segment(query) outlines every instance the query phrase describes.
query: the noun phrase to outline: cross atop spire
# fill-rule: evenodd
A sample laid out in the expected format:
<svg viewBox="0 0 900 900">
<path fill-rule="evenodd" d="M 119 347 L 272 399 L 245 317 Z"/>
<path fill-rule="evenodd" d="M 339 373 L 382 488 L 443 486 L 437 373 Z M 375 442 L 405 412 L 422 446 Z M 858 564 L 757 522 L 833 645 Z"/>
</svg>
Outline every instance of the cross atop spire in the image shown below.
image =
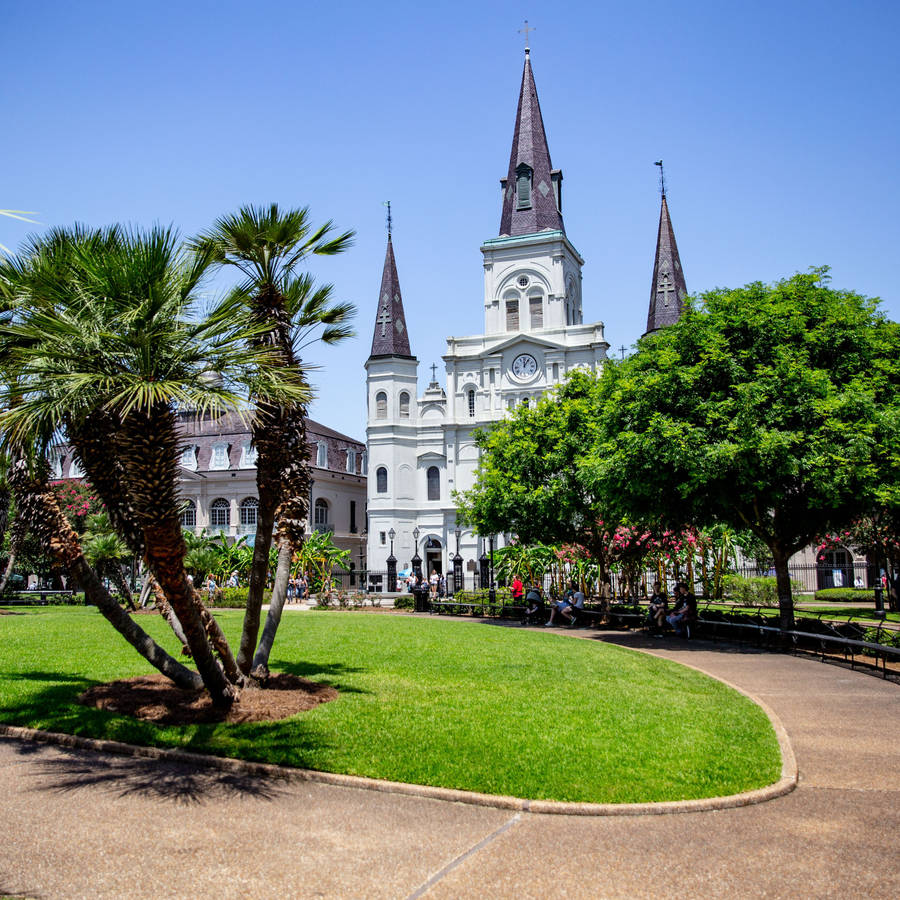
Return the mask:
<svg viewBox="0 0 900 900">
<path fill-rule="evenodd" d="M 527 19 L 525 19 L 523 28 L 518 30 L 518 33 L 525 35 L 525 51 L 527 56 L 530 52 L 529 41 L 529 32 L 536 30 L 534 27 L 530 27 Z"/>
<path fill-rule="evenodd" d="M 501 179 L 503 197 L 500 234 L 511 236 L 531 234 L 549 230 L 564 231 L 561 209 L 561 193 L 562 171 L 553 169 L 532 70 L 526 32 L 526 52 L 507 177 Z"/>
<path fill-rule="evenodd" d="M 412 358 L 406 325 L 401 293 L 391 238 L 390 204 L 386 202 L 388 209 L 388 239 L 370 356 L 396 356 Z"/>
</svg>

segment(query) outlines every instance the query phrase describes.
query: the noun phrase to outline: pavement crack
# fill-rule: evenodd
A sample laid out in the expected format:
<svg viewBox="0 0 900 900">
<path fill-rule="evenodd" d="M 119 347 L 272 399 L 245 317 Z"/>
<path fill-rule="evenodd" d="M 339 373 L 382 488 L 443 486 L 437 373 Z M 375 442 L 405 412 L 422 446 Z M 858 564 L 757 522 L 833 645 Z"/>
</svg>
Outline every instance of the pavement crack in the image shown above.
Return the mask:
<svg viewBox="0 0 900 900">
<path fill-rule="evenodd" d="M 521 820 L 522 814 L 518 812 L 502 825 L 466 851 L 455 858 L 433 875 L 418 888 L 405 899 L 407 900 L 417 900 L 453 870 L 492 842 Z"/>
</svg>

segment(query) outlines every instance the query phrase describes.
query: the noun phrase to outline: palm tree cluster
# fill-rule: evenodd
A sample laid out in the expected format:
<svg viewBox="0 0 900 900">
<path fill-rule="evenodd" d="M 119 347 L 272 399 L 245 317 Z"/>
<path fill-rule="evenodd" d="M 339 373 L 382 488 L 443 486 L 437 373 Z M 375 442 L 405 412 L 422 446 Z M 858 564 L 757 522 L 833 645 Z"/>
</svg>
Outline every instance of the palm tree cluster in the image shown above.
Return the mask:
<svg viewBox="0 0 900 900">
<path fill-rule="evenodd" d="M 319 336 L 329 344 L 348 336 L 352 306 L 331 302 L 331 287 L 315 288 L 311 279 L 294 273 L 308 253 L 334 254 L 349 246 L 351 234 L 330 238 L 331 223 L 312 231 L 307 210 L 281 211 L 275 204 L 264 208 L 247 207 L 217 224 L 209 234 L 185 245 L 171 228 L 131 230 L 120 227 L 57 229 L 29 241 L 17 257 L 0 262 L 2 399 L 2 444 L 10 456 L 10 482 L 18 514 L 84 588 L 88 598 L 149 661 L 183 685 L 196 684 L 197 677 L 156 645 L 109 596 L 87 555 L 88 546 L 67 523 L 49 486 L 45 454 L 50 442 L 64 439 L 107 510 L 109 525 L 128 551 L 143 560 L 215 704 L 226 708 L 238 695 L 254 655 L 262 593 L 254 613 L 250 608 L 238 659 L 188 578 L 184 560 L 188 551 L 180 521 L 177 412 L 213 417 L 236 409 L 249 419 L 258 452 L 257 473 L 261 512 L 257 543 L 264 584 L 273 529 L 288 557 L 302 542 L 308 482 L 304 416 L 311 391 L 300 357 L 303 342 Z M 204 301 L 206 277 L 218 266 L 235 263 L 245 280 L 217 302 Z M 264 672 L 268 656 L 257 663 Z"/>
</svg>

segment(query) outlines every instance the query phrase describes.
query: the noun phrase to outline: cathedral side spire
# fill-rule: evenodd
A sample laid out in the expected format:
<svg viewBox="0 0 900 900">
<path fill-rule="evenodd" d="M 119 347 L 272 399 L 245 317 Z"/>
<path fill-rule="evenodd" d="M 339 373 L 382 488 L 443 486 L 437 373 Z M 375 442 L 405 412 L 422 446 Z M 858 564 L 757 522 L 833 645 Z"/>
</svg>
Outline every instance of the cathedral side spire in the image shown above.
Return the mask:
<svg viewBox="0 0 900 900">
<path fill-rule="evenodd" d="M 661 182 L 661 205 L 659 225 L 646 334 L 677 322 L 683 310 L 683 300 L 688 293 L 668 208 L 661 160 L 655 164 L 660 166 Z"/>
<path fill-rule="evenodd" d="M 411 358 L 410 347 L 392 242 L 391 232 L 389 229 L 385 260 L 379 297 L 370 357 L 395 356 Z"/>
<path fill-rule="evenodd" d="M 508 174 L 501 182 L 503 197 L 500 231 L 501 236 L 513 236 L 537 233 L 548 230 L 564 231 L 561 193 L 562 171 L 553 170 L 530 60 L 530 49 L 526 46 L 524 67 L 515 124 Z"/>
</svg>

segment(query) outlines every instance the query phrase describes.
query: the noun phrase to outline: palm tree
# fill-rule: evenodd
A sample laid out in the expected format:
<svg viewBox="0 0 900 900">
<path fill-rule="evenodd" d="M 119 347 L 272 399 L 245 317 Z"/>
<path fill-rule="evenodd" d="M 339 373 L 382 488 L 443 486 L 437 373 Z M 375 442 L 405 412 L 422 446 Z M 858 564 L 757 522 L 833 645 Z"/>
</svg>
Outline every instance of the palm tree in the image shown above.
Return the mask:
<svg viewBox="0 0 900 900">
<path fill-rule="evenodd" d="M 244 206 L 235 214 L 218 219 L 211 230 L 198 238 L 194 244 L 198 251 L 211 254 L 219 265 L 236 267 L 244 279 L 237 289 L 261 333 L 253 339 L 256 345 L 271 348 L 285 370 L 303 373 L 300 351 L 314 340 L 334 344 L 353 334 L 348 324 L 355 311 L 351 304 L 332 302 L 332 285 L 315 288 L 311 276 L 295 274 L 299 264 L 310 255 L 335 255 L 351 246 L 353 232 L 334 235 L 331 221 L 313 230 L 307 208 L 282 210 L 275 203 L 266 207 Z M 303 542 L 310 482 L 305 421 L 306 403 L 274 403 L 256 394 L 252 434 L 257 453 L 258 522 L 238 664 L 245 674 L 252 669 L 259 630 L 259 623 L 274 528 L 277 520 L 279 560 L 269 614 L 274 631 L 283 606 L 292 555 Z"/>
<path fill-rule="evenodd" d="M 188 581 L 184 567 L 185 545 L 179 518 L 176 407 L 195 410 L 199 416 L 237 407 L 242 401 L 234 386 L 241 381 L 269 401 L 307 398 L 302 380 L 271 365 L 271 353 L 254 341 L 260 330 L 242 321 L 240 299 L 228 298 L 207 311 L 199 310 L 198 295 L 211 255 L 184 253 L 173 230 L 157 227 L 145 233 L 113 229 L 54 231 L 45 239 L 33 240 L 26 255 L 0 268 L 0 277 L 16 287 L 15 321 L 0 329 L 0 358 L 17 376 L 17 395 L 2 420 L 6 441 L 47 443 L 56 430 L 63 429 L 130 550 L 141 549 L 152 573 L 173 608 L 207 689 L 216 705 L 229 706 L 242 679 L 225 638 Z M 217 380 L 203 376 L 210 370 L 222 374 Z"/>
</svg>

